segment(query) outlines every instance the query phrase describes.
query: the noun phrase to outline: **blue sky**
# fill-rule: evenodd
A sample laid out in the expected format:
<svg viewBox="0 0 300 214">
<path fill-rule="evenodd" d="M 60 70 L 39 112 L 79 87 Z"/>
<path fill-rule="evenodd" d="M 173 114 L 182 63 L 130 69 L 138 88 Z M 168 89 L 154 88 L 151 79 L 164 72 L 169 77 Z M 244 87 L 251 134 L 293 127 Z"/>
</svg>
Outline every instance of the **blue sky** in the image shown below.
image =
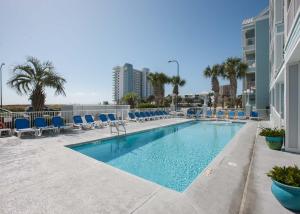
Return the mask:
<svg viewBox="0 0 300 214">
<path fill-rule="evenodd" d="M 6 64 L 3 70 L 3 82 L 7 81 L 11 75 L 11 69 L 14 65 L 25 62 L 26 56 L 35 56 L 42 60 L 49 60 L 53 62 L 57 71 L 67 79 L 66 90 L 67 96 L 53 96 L 53 90 L 48 90 L 47 103 L 98 103 L 105 100 L 112 101 L 112 67 L 129 62 L 136 68 L 148 67 L 153 71 L 161 71 L 173 76 L 176 72 L 176 65 L 166 63 L 170 59 L 177 59 L 180 63 L 180 74 L 187 82 L 186 86 L 181 89 L 181 93 L 188 94 L 211 90 L 210 80 L 203 77 L 202 72 L 207 65 L 221 62 L 229 56 L 241 56 L 241 24 L 242 20 L 256 15 L 268 5 L 268 0 L 221 0 L 217 1 L 197 0 L 68 0 L 0 0 L 0 62 L 5 62 Z M 28 103 L 27 97 L 19 96 L 5 85 L 3 89 L 3 100 L 5 104 Z M 169 86 L 166 92 L 170 92 Z"/>
</svg>

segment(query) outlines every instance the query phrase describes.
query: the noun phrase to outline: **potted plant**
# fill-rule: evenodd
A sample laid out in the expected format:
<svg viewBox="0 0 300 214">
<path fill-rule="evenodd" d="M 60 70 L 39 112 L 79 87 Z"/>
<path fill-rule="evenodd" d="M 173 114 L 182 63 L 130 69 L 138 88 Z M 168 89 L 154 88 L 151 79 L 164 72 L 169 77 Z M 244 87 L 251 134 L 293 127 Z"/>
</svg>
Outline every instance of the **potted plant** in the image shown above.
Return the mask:
<svg viewBox="0 0 300 214">
<path fill-rule="evenodd" d="M 288 167 L 283 166 L 283 167 L 276 166 L 266 175 L 270 177 L 272 177 L 271 178 L 273 182 L 271 188 L 271 190 L 276 199 L 285 207 L 293 211 L 300 211 L 300 170 L 296 165 L 294 166 L 286 166 Z"/>
<path fill-rule="evenodd" d="M 281 150 L 285 134 L 285 130 L 284 129 L 280 129 L 274 128 L 273 129 L 269 128 L 262 128 L 262 129 L 260 133 L 261 136 L 265 136 L 267 143 L 270 149 L 277 150 Z"/>
</svg>

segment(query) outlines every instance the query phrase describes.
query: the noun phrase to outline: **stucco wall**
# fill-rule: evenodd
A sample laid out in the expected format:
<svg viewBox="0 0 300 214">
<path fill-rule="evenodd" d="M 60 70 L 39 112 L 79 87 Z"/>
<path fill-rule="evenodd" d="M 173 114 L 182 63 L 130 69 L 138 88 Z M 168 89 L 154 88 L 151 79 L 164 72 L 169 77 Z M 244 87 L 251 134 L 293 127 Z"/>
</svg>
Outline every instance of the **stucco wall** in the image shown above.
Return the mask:
<svg viewBox="0 0 300 214">
<path fill-rule="evenodd" d="M 263 20 L 259 20 L 257 21 L 255 26 L 256 36 L 256 80 L 256 108 L 259 109 L 266 109 L 269 104 L 269 19 L 265 19 Z"/>
</svg>

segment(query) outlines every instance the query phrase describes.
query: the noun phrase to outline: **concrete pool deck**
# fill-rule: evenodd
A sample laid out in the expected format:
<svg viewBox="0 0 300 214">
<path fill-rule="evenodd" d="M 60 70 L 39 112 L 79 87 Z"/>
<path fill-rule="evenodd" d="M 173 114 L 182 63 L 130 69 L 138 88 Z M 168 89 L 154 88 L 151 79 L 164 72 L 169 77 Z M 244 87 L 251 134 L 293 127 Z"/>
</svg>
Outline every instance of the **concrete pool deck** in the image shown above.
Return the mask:
<svg viewBox="0 0 300 214">
<path fill-rule="evenodd" d="M 108 128 L 85 131 L 81 131 L 39 138 L 21 139 L 14 137 L 0 138 L 0 213 L 173 213 L 238 213 L 240 209 L 254 146 L 257 123 L 250 121 L 241 129 L 224 149 L 191 185 L 185 192 L 179 193 L 110 166 L 65 147 L 65 145 L 76 144 L 103 138 L 112 137 Z M 179 118 L 175 118 L 140 123 L 130 122 L 127 126 L 128 133 L 184 122 L 189 120 Z"/>
<path fill-rule="evenodd" d="M 280 204 L 271 193 L 271 186 L 272 180 L 265 174 L 276 165 L 282 166 L 287 165 L 296 165 L 300 166 L 300 155 L 286 152 L 282 151 L 278 151 L 269 149 L 267 145 L 264 137 L 258 136 L 255 143 L 254 148 L 251 167 L 249 172 L 248 184 L 245 190 L 244 202 L 240 213 L 247 214 L 254 214 L 259 213 L 263 214 L 278 213 L 282 214 L 295 213 L 286 209 L 282 206 Z M 266 122 L 261 122 L 260 127 L 267 127 L 271 125 Z"/>
</svg>

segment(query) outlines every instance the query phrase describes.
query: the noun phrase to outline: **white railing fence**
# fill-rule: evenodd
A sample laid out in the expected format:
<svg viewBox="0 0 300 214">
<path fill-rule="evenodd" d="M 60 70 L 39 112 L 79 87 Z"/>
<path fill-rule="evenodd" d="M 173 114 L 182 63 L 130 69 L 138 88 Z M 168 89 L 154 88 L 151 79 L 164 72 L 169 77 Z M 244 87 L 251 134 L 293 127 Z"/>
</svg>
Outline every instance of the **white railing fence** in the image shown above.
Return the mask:
<svg viewBox="0 0 300 214">
<path fill-rule="evenodd" d="M 96 120 L 98 120 L 98 116 L 102 113 L 106 114 L 111 113 L 115 114 L 117 118 L 122 119 L 126 119 L 128 112 L 128 110 L 123 110 L 125 109 L 120 110 L 112 109 L 106 109 L 105 111 L 94 110 L 90 110 L 62 111 L 51 111 L 29 112 L 20 112 L 4 113 L 0 113 L 0 121 L 4 124 L 6 128 L 14 128 L 15 126 L 14 122 L 16 118 L 27 118 L 30 122 L 30 126 L 33 127 L 35 118 L 40 117 L 44 117 L 49 125 L 51 125 L 51 121 L 52 117 L 56 116 L 60 116 L 64 119 L 65 123 L 72 123 L 73 121 L 73 117 L 74 115 L 78 115 L 83 116 L 88 114 L 93 115 Z"/>
<path fill-rule="evenodd" d="M 73 123 L 73 115 L 78 115 L 82 116 L 89 114 L 93 116 L 97 121 L 100 114 L 106 114 L 111 113 L 115 114 L 117 119 L 128 120 L 128 112 L 143 111 L 152 111 L 163 110 L 169 112 L 172 110 L 169 108 L 153 108 L 131 109 L 113 109 L 107 109 L 99 111 L 100 110 L 87 110 L 65 111 L 51 111 L 29 112 L 10 112 L 0 113 L 0 121 L 4 124 L 6 128 L 14 128 L 15 126 L 14 122 L 16 118 L 27 118 L 30 122 L 30 126 L 33 127 L 35 118 L 40 117 L 44 117 L 49 125 L 51 125 L 51 121 L 52 117 L 56 116 L 60 116 L 64 119 L 65 123 Z M 268 120 L 270 113 L 269 109 L 255 109 L 259 113 L 259 117 Z M 225 115 L 227 115 L 229 111 L 246 111 L 242 108 L 238 109 L 226 109 L 218 108 L 216 109 L 207 107 L 214 112 L 221 110 L 225 110 Z M 203 111 L 203 107 L 193 107 L 191 108 L 183 108 L 179 110 L 186 114 L 186 109 L 194 109 L 194 111 Z"/>
<path fill-rule="evenodd" d="M 154 108 L 148 109 L 150 108 L 136 109 L 125 109 L 111 108 L 107 108 L 105 109 L 100 109 L 102 110 L 96 109 L 97 110 L 91 109 L 67 111 L 50 111 L 28 112 L 10 112 L 0 113 L 0 122 L 2 122 L 6 128 L 14 128 L 15 126 L 14 122 L 16 118 L 27 118 L 30 122 L 30 126 L 33 127 L 35 118 L 40 117 L 44 117 L 49 125 L 51 125 L 51 121 L 52 117 L 56 116 L 60 116 L 64 119 L 65 123 L 72 123 L 73 121 L 73 116 L 75 115 L 79 115 L 83 117 L 88 114 L 93 116 L 97 121 L 100 114 L 106 114 L 111 113 L 115 114 L 116 118 L 124 120 L 126 120 L 128 116 L 128 112 L 131 111 L 131 112 L 136 111 L 151 111 L 164 110 L 169 111 L 169 108 Z"/>
<path fill-rule="evenodd" d="M 224 109 L 220 107 L 217 107 L 216 109 L 212 107 L 207 107 L 207 110 L 211 110 L 213 113 L 214 115 L 217 111 L 221 110 L 224 111 L 225 116 L 227 116 L 230 110 L 231 111 L 236 111 L 234 112 L 242 111 L 246 112 L 245 108 L 226 108 Z M 254 109 L 251 111 L 255 111 L 258 112 L 259 118 L 263 119 L 264 120 L 269 120 L 270 118 L 270 109 Z M 203 111 L 203 107 L 192 107 L 190 108 L 185 108 L 185 111 L 187 111 L 187 109 L 193 109 L 195 113 L 196 112 L 199 111 Z M 247 114 L 246 116 L 248 116 Z"/>
</svg>

